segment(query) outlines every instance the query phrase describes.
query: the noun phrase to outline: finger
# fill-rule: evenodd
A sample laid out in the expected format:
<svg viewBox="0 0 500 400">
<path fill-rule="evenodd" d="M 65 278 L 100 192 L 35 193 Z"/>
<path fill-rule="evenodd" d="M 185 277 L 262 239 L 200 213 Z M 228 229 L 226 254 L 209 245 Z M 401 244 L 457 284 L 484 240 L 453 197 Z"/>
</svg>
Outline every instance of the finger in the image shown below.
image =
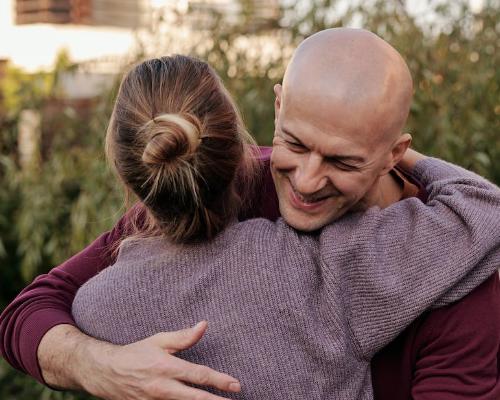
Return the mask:
<svg viewBox="0 0 500 400">
<path fill-rule="evenodd" d="M 172 397 L 168 397 L 177 400 L 229 400 L 226 398 L 215 395 L 203 390 L 187 386 L 179 382 L 175 382 L 171 384 L 169 392 Z"/>
<path fill-rule="evenodd" d="M 178 351 L 190 348 L 200 340 L 205 332 L 207 327 L 207 321 L 202 321 L 193 327 L 171 332 L 165 332 L 159 333 L 149 338 L 152 341 L 169 352 L 170 353 L 174 353 Z"/>
<path fill-rule="evenodd" d="M 241 388 L 239 381 L 235 378 L 227 374 L 216 371 L 206 366 L 196 364 L 180 359 L 174 359 L 174 368 L 179 371 L 175 378 L 185 382 L 205 386 L 210 386 L 224 391 L 235 392 L 239 392 Z"/>
</svg>

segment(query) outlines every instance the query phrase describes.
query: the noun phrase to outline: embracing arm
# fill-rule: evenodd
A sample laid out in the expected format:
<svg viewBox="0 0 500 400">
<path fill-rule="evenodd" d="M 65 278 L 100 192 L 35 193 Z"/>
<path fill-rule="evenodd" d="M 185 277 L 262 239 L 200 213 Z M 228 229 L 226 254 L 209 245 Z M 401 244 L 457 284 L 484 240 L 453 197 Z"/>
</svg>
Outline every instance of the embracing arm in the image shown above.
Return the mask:
<svg viewBox="0 0 500 400">
<path fill-rule="evenodd" d="M 440 160 L 428 158 L 417 162 L 411 173 L 424 184 L 429 195 L 427 205 L 415 199 L 408 199 L 397 203 L 383 210 L 371 209 L 364 213 L 349 215 L 327 228 L 322 234 L 323 258 L 325 263 L 340 270 L 340 278 L 348 299 L 348 316 L 350 326 L 362 356 L 369 357 L 393 338 L 424 310 L 430 307 L 444 305 L 463 297 L 493 273 L 500 264 L 500 189 L 482 178 L 468 171 Z"/>
<path fill-rule="evenodd" d="M 173 356 L 175 352 L 193 346 L 203 335 L 207 326 L 203 323 L 195 328 L 172 332 L 164 332 L 127 346 L 117 346 L 94 339 L 82 333 L 76 326 L 71 314 L 71 306 L 78 288 L 96 274 L 114 262 L 113 249 L 117 241 L 129 232 L 130 226 L 129 222 L 131 213 L 141 211 L 140 207 L 134 207 L 118 222 L 112 230 L 102 235 L 84 250 L 48 273 L 40 276 L 20 293 L 0 316 L 0 349 L 5 359 L 14 367 L 31 375 L 41 382 L 54 387 L 68 389 L 82 389 L 107 400 L 148 399 L 160 397 L 164 399 L 186 399 L 197 398 L 211 400 L 219 400 L 223 398 L 203 391 L 185 386 L 183 382 L 211 386 L 228 391 L 239 391 L 239 382 L 234 378 L 206 367 L 186 362 Z"/>
<path fill-rule="evenodd" d="M 194 345 L 201 339 L 207 328 L 207 323 L 203 320 L 194 327 L 172 332 L 162 332 L 135 343 L 124 346 L 119 346 L 97 340 L 87 336 L 71 325 L 58 325 L 51 329 L 43 338 L 39 347 L 39 358 L 44 377 L 49 384 L 67 389 L 80 389 L 106 400 L 147 400 L 160 398 L 166 400 L 188 400 L 196 398 L 202 400 L 224 400 L 224 398 L 193 387 L 188 387 L 183 383 L 212 386 L 223 391 L 238 392 L 241 388 L 237 379 L 204 366 L 187 362 L 174 356 L 175 352 L 187 349 Z"/>
<path fill-rule="evenodd" d="M 57 325 L 65 324 L 67 330 L 75 324 L 71 315 L 71 305 L 76 292 L 80 286 L 93 276 L 113 262 L 112 255 L 110 251 L 112 244 L 121 237 L 124 222 L 123 218 L 112 230 L 103 234 L 85 249 L 48 273 L 39 276 L 29 285 L 9 304 L 0 317 L 0 349 L 3 356 L 12 366 L 31 375 L 44 384 L 44 382 L 37 358 L 37 350 L 43 337 Z"/>
<path fill-rule="evenodd" d="M 140 212 L 140 206 L 131 209 L 125 217 L 121 218 L 112 230 L 102 235 L 84 250 L 48 273 L 39 276 L 18 295 L 7 307 L 0 316 L 0 353 L 13 367 L 31 375 L 39 381 L 45 383 L 39 365 L 37 353 L 44 365 L 44 373 L 50 375 L 49 359 L 56 368 L 57 361 L 47 351 L 47 362 L 45 362 L 45 346 L 38 348 L 43 337 L 51 342 L 60 344 L 59 348 L 65 344 L 64 339 L 70 334 L 74 339 L 78 334 L 78 328 L 70 328 L 75 325 L 71 312 L 71 307 L 75 294 L 81 285 L 115 261 L 108 249 L 129 230 L 128 217 L 133 212 Z M 269 168 L 269 159 L 271 148 L 259 147 L 259 160 L 262 165 L 262 183 L 254 198 L 247 201 L 254 206 L 247 214 L 241 214 L 241 219 L 252 217 L 263 217 L 274 220 L 279 215 L 276 196 Z M 61 382 L 51 382 L 55 385 L 69 387 Z M 53 331 L 54 327 L 62 324 L 66 326 Z M 87 338 L 84 334 L 80 334 L 82 339 Z M 64 366 L 64 362 L 58 365 Z"/>
</svg>

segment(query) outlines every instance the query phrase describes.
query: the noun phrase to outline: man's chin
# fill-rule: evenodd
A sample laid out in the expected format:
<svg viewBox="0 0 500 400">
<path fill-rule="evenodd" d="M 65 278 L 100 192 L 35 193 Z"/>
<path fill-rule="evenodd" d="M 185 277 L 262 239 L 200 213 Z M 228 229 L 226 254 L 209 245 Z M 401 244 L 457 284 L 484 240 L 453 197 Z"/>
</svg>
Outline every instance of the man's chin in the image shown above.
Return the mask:
<svg viewBox="0 0 500 400">
<path fill-rule="evenodd" d="M 280 207 L 281 215 L 287 224 L 299 231 L 304 232 L 313 232 L 319 230 L 335 221 L 343 216 L 347 210 L 338 210 L 339 212 L 335 214 L 309 215 L 299 212 L 292 208 L 282 207 L 286 209 Z"/>
<path fill-rule="evenodd" d="M 303 232 L 312 232 L 316 231 L 320 229 L 329 223 L 328 221 L 323 221 L 320 219 L 304 215 L 297 215 L 297 213 L 284 211 L 286 212 L 282 212 L 282 216 L 286 223 L 296 230 Z"/>
</svg>

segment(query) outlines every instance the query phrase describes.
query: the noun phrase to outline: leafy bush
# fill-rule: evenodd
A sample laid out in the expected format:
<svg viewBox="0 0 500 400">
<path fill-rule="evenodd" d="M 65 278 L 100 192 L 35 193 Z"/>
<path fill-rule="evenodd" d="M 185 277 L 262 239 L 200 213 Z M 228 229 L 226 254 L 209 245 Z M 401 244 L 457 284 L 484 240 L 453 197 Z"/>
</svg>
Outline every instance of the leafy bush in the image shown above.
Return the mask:
<svg viewBox="0 0 500 400">
<path fill-rule="evenodd" d="M 223 16 L 216 16 L 211 35 L 203 34 L 195 44 L 185 46 L 185 52 L 207 59 L 219 73 L 239 104 L 249 129 L 263 145 L 272 141 L 274 112 L 272 86 L 281 79 L 292 51 L 303 38 L 321 29 L 355 23 L 377 33 L 396 47 L 408 62 L 415 82 L 415 96 L 407 129 L 413 133 L 415 146 L 425 153 L 444 158 L 474 170 L 500 184 L 499 93 L 500 78 L 499 61 L 499 1 L 488 1 L 480 13 L 472 13 L 462 1 L 428 8 L 434 17 L 424 21 L 409 14 L 402 1 L 377 1 L 340 11 L 342 2 L 325 0 L 283 6 L 282 27 L 272 26 L 252 33 L 252 39 L 259 47 L 253 50 L 241 44 L 248 42 L 249 33 L 244 21 L 249 16 L 243 12 L 241 24 L 231 25 L 222 23 Z M 4 307 L 26 283 L 78 251 L 102 232 L 110 228 L 123 210 L 120 190 L 104 159 L 103 139 L 110 112 L 114 91 L 105 94 L 94 104 L 90 117 L 86 119 L 79 117 L 70 106 L 64 106 L 51 121 L 45 121 L 51 128 L 49 145 L 44 150 L 41 164 L 28 171 L 20 169 L 17 153 L 17 125 L 21 109 L 42 109 L 59 97 L 58 78 L 62 71 L 75 68 L 63 53 L 52 72 L 29 75 L 15 69 L 10 70 L 3 83 L 3 115 L 0 119 L 0 269 L 0 308 Z M 64 399 L 71 400 L 91 398 L 82 394 L 54 392 L 19 374 L 0 359 L 0 399 Z M 157 52 L 167 51 L 170 43 L 152 32 Z M 277 43 L 265 60 L 261 52 L 267 43 Z"/>
</svg>

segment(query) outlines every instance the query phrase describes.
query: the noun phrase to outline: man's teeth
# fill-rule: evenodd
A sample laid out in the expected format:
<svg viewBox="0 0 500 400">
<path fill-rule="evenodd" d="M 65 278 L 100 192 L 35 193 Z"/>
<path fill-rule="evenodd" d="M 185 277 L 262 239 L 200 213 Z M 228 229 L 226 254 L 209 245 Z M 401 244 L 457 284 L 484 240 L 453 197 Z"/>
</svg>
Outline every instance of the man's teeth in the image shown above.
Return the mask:
<svg viewBox="0 0 500 400">
<path fill-rule="evenodd" d="M 308 199 L 304 197 L 298 193 L 296 193 L 299 200 L 306 204 L 312 204 L 321 200 L 322 199 Z"/>
</svg>

